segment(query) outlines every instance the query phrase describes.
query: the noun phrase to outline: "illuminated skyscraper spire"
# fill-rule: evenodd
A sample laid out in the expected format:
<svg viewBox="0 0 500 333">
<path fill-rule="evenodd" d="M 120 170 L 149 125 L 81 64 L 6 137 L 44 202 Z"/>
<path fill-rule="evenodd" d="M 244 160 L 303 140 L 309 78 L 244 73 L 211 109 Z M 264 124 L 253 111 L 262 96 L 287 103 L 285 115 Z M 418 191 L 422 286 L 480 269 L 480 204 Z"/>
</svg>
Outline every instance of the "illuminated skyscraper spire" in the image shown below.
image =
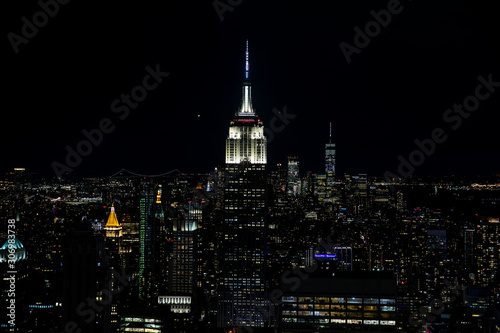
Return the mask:
<svg viewBox="0 0 500 333">
<path fill-rule="evenodd" d="M 332 125 L 330 121 L 330 126 L 329 139 L 329 143 L 331 143 L 332 133 Z"/>
<path fill-rule="evenodd" d="M 245 64 L 245 79 L 249 80 L 249 57 L 248 42 L 248 38 L 246 41 Z"/>
<path fill-rule="evenodd" d="M 245 64 L 245 79 L 243 84 L 242 99 L 242 105 L 240 110 L 237 116 L 254 116 L 254 112 L 252 107 L 251 98 L 251 86 L 249 78 L 249 57 L 248 40 L 246 40 Z"/>
<path fill-rule="evenodd" d="M 245 78 L 243 82 L 243 87 L 242 104 L 236 113 L 236 118 L 230 123 L 229 134 L 226 143 L 226 164 L 239 164 L 243 161 L 248 161 L 257 164 L 267 164 L 267 140 L 264 134 L 264 127 L 262 122 L 252 108 L 251 93 L 251 85 L 250 80 L 246 78 L 249 77 L 249 61 L 248 40 L 246 46 L 246 57 Z"/>
</svg>

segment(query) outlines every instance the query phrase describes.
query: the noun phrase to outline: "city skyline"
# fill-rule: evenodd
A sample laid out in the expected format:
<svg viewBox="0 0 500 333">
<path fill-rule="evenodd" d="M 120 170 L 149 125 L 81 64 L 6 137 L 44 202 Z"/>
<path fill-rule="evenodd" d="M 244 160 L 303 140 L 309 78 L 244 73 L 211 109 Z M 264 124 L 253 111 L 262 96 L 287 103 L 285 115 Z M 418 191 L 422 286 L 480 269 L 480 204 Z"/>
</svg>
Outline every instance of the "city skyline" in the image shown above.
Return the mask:
<svg viewBox="0 0 500 333">
<path fill-rule="evenodd" d="M 55 175 L 51 163 L 64 162 L 67 146 L 74 148 L 85 138 L 81 131 L 96 129 L 103 118 L 111 118 L 116 126 L 71 173 L 74 177 L 107 176 L 123 168 L 143 174 L 155 174 L 176 169 L 186 172 L 200 171 L 197 160 L 204 160 L 203 172 L 223 164 L 224 155 L 214 148 L 202 149 L 193 154 L 193 148 L 201 146 L 201 137 L 207 147 L 217 147 L 224 139 L 222 124 L 230 119 L 239 99 L 241 58 L 246 38 L 252 47 L 254 107 L 267 125 L 275 115 L 274 109 L 297 115 L 283 130 L 275 135 L 269 146 L 269 164 L 286 163 L 287 156 L 298 156 L 305 171 L 321 172 L 323 164 L 320 154 L 328 137 L 331 121 L 338 160 L 337 177 L 349 172 L 382 175 L 386 170 L 397 173 L 399 155 L 406 157 L 416 148 L 414 141 L 430 137 L 433 128 L 448 127 L 448 140 L 438 146 L 434 154 L 415 170 L 415 174 L 493 174 L 498 172 L 498 140 L 494 111 L 500 103 L 495 91 L 454 131 L 443 119 L 445 112 L 474 92 L 480 76 L 499 82 L 498 44 L 491 42 L 495 25 L 486 11 L 475 5 L 448 3 L 427 6 L 401 1 L 401 9 L 360 52 L 350 54 L 349 63 L 340 45 L 346 43 L 353 46 L 356 31 L 375 19 L 372 13 L 386 10 L 388 1 L 356 5 L 341 3 L 335 12 L 283 3 L 242 3 L 223 14 L 222 22 L 210 1 L 195 9 L 182 5 L 172 9 L 166 4 L 157 10 L 145 5 L 135 8 L 121 5 L 122 17 L 112 14 L 112 5 L 103 6 L 100 15 L 83 5 L 61 5 L 56 16 L 15 53 L 8 39 L 10 65 L 6 70 L 10 86 L 6 102 L 14 108 L 2 118 L 8 125 L 0 136 L 8 159 L 2 171 L 23 167 L 49 177 Z M 110 105 L 123 94 L 129 94 L 149 72 L 157 70 L 168 73 L 137 107 L 127 114 L 113 111 Z M 12 13 L 6 21 L 11 32 L 19 34 L 23 23 L 21 16 L 31 17 L 39 8 L 12 4 Z M 77 30 L 86 16 L 95 17 L 95 24 L 86 35 Z M 186 39 L 172 34 L 176 27 L 188 27 Z M 167 153 L 160 157 L 154 153 L 162 146 Z M 177 10 L 185 10 L 186 16 L 176 17 Z M 106 28 L 111 21 L 117 26 L 111 30 Z M 73 61 L 79 53 L 84 61 Z M 136 20 L 128 22 L 133 12 Z"/>
<path fill-rule="evenodd" d="M 500 326 L 500 162 L 497 111 L 500 106 L 500 49 L 495 28 L 500 27 L 492 6 L 450 1 L 429 4 L 407 0 L 385 0 L 315 4 L 234 0 L 150 4 L 106 3 L 99 7 L 67 0 L 42 0 L 28 4 L 8 4 L 5 79 L 8 83 L 0 137 L 4 158 L 0 168 L 0 297 L 4 313 L 0 328 L 12 332 L 43 333 L 194 332 L 225 333 L 369 332 L 402 333 L 497 332 Z"/>
</svg>

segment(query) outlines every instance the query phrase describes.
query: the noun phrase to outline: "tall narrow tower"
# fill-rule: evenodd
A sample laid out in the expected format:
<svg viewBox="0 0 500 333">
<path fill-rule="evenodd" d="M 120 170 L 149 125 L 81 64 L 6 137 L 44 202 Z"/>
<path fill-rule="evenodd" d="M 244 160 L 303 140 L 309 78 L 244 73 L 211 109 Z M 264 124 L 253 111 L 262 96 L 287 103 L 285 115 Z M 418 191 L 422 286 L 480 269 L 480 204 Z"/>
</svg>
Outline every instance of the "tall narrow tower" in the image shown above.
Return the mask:
<svg viewBox="0 0 500 333">
<path fill-rule="evenodd" d="M 300 191 L 300 181 L 299 166 L 299 162 L 298 157 L 294 156 L 288 156 L 287 183 L 287 192 L 289 196 L 295 197 L 299 195 Z"/>
<path fill-rule="evenodd" d="M 110 213 L 106 224 L 104 228 L 105 230 L 105 239 L 111 262 L 110 265 L 111 268 L 117 270 L 121 263 L 122 244 L 123 240 L 123 234 L 122 227 L 119 222 L 115 210 L 114 205 L 112 205 Z"/>
<path fill-rule="evenodd" d="M 142 300 L 148 299 L 148 295 L 147 291 L 152 289 L 147 285 L 152 283 L 150 277 L 152 273 L 153 259 L 153 229 L 154 219 L 153 210 L 155 199 L 155 195 L 154 186 L 149 179 L 142 179 L 140 185 L 139 208 L 140 220 L 139 227 L 140 245 L 139 249 L 140 254 L 139 261 L 139 298 Z"/>
<path fill-rule="evenodd" d="M 243 82 L 242 97 L 242 103 L 240 109 L 236 112 L 235 117 L 230 123 L 228 138 L 226 140 L 226 153 L 225 157 L 226 165 L 238 165 L 242 162 L 249 162 L 252 164 L 266 165 L 267 161 L 267 146 L 266 139 L 264 135 L 264 127 L 262 122 L 256 114 L 252 106 L 251 95 L 251 84 L 249 78 L 248 42 L 247 40 L 246 52 L 245 78 Z"/>
<path fill-rule="evenodd" d="M 332 143 L 332 125 L 330 121 L 329 142 L 325 144 L 325 159 L 326 189 L 326 198 L 332 198 L 335 179 L 335 163 L 336 147 L 335 143 Z"/>
<path fill-rule="evenodd" d="M 243 83 L 242 103 L 234 118 L 230 123 L 228 136 L 226 142 L 226 153 L 225 157 L 227 182 L 224 188 L 224 215 L 222 238 L 220 244 L 221 274 L 219 280 L 218 305 L 218 327 L 233 327 L 238 326 L 255 327 L 264 326 L 264 322 L 268 320 L 268 300 L 265 289 L 265 272 L 267 252 L 266 229 L 267 225 L 266 214 L 266 180 L 267 146 L 263 123 L 256 114 L 252 106 L 251 95 L 251 86 L 249 78 L 249 54 L 247 40 L 245 59 L 245 77 Z"/>
</svg>

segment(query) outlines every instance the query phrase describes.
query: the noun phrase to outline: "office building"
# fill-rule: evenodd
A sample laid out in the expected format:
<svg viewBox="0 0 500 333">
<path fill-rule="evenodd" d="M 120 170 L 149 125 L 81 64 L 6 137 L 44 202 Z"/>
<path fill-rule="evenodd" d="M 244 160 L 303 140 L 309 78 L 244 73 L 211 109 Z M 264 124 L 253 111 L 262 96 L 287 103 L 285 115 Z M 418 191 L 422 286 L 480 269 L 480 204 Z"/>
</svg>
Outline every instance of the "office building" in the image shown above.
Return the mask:
<svg viewBox="0 0 500 333">
<path fill-rule="evenodd" d="M 324 271 L 315 273 L 297 283 L 293 280 L 283 282 L 282 287 L 283 292 L 281 314 L 281 329 L 283 333 L 305 332 L 396 332 L 396 297 L 397 291 L 396 278 L 389 272 L 345 272 L 333 273 Z"/>
<path fill-rule="evenodd" d="M 289 196 L 297 197 L 300 193 L 300 187 L 299 162 L 298 157 L 294 156 L 288 156 L 287 183 L 287 192 Z"/>
<path fill-rule="evenodd" d="M 153 233 L 154 225 L 153 207 L 156 196 L 154 186 L 150 180 L 145 179 L 141 181 L 140 187 L 139 208 L 139 257 L 139 299 L 144 300 L 150 296 L 146 291 L 151 290 L 151 278 L 153 263 Z"/>
<path fill-rule="evenodd" d="M 336 151 L 336 147 L 335 143 L 332 143 L 332 125 L 330 121 L 329 142 L 325 144 L 325 170 L 326 180 L 325 184 L 326 190 L 326 200 L 332 201 L 334 196 L 335 174 L 335 165 Z"/>
<path fill-rule="evenodd" d="M 219 327 L 234 327 L 241 326 L 254 327 L 263 326 L 268 316 L 268 303 L 266 291 L 265 273 L 267 252 L 266 231 L 266 171 L 267 155 L 266 138 L 264 134 L 264 125 L 252 108 L 251 91 L 251 86 L 249 78 L 248 41 L 247 40 L 245 76 L 243 84 L 243 95 L 241 107 L 230 123 L 229 132 L 226 142 L 226 173 L 228 177 L 224 191 L 223 216 L 223 224 L 219 251 L 220 255 L 221 274 L 219 280 L 217 321 Z"/>
</svg>

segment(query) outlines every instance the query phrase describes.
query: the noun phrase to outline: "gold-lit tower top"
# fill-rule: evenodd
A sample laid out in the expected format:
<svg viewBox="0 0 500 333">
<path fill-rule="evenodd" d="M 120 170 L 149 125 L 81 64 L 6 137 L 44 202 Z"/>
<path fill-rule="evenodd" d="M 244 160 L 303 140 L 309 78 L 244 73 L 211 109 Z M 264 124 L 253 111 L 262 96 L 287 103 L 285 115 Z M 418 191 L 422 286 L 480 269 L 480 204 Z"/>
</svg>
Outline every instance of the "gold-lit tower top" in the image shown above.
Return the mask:
<svg viewBox="0 0 500 333">
<path fill-rule="evenodd" d="M 115 211 L 114 205 L 112 203 L 111 211 L 109 215 L 108 220 L 106 224 L 106 227 L 120 227 Z"/>
</svg>

